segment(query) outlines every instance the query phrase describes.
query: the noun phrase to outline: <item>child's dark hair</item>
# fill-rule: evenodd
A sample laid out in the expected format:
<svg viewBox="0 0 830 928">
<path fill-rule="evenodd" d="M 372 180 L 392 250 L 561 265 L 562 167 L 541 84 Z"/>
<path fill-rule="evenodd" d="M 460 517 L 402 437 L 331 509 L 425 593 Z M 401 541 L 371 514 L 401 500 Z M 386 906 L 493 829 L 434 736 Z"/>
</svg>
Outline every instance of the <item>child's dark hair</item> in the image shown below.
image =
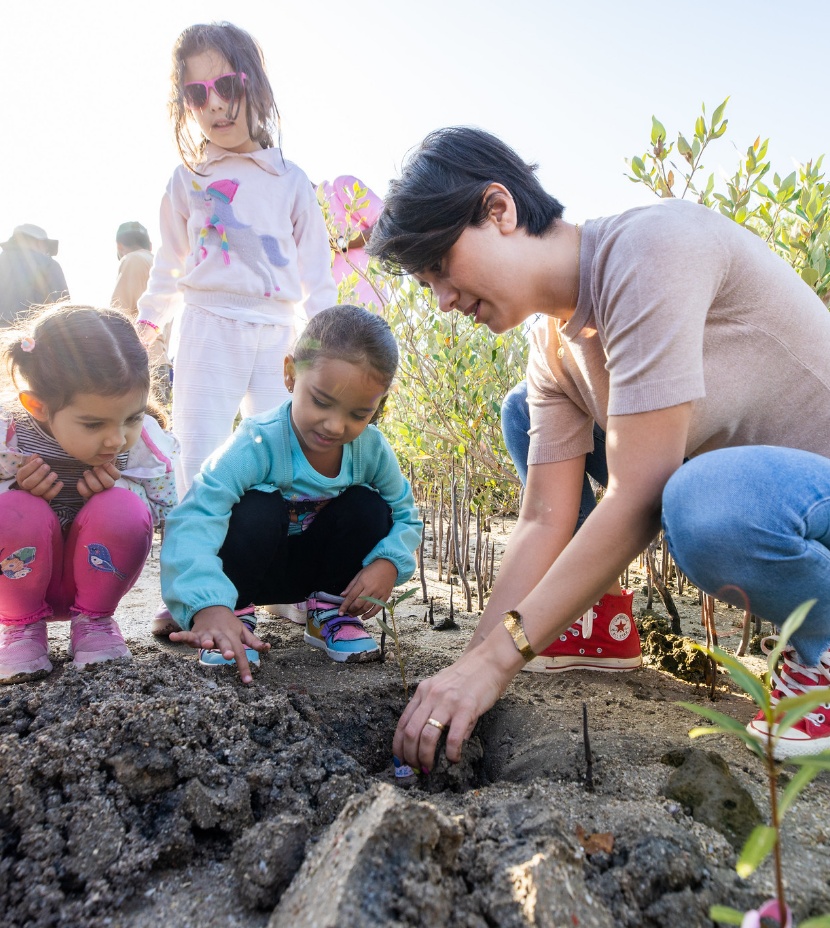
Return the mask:
<svg viewBox="0 0 830 928">
<path fill-rule="evenodd" d="M 175 141 L 184 164 L 196 173 L 207 143 L 204 138 L 194 139 L 183 94 L 184 75 L 186 59 L 206 51 L 213 51 L 225 58 L 234 72 L 246 73 L 245 94 L 247 105 L 247 126 L 251 139 L 264 148 L 274 147 L 274 135 L 280 143 L 280 118 L 273 91 L 267 74 L 262 50 L 254 38 L 244 30 L 228 22 L 217 22 L 206 24 L 196 24 L 184 30 L 177 39 L 172 53 L 171 93 L 169 101 L 169 110 L 174 129 Z M 241 101 L 233 99 L 229 102 L 228 117 L 236 119 Z"/>
<path fill-rule="evenodd" d="M 153 385 L 148 355 L 130 318 L 118 310 L 60 303 L 49 306 L 36 307 L 31 314 L 4 334 L 2 355 L 8 379 L 16 392 L 26 389 L 36 394 L 52 416 L 71 403 L 77 394 L 121 396 L 135 389 L 146 391 L 149 399 Z M 166 416 L 149 401 L 147 410 L 166 427 Z"/>
<path fill-rule="evenodd" d="M 300 371 L 303 367 L 310 367 L 320 358 L 335 359 L 368 366 L 377 374 L 388 392 L 397 370 L 399 357 L 397 344 L 388 323 L 380 316 L 355 305 L 343 304 L 321 311 L 311 319 L 296 343 L 293 353 L 295 365 Z M 371 421 L 375 422 L 381 415 L 385 402 L 384 397 Z"/>
<path fill-rule="evenodd" d="M 516 203 L 518 225 L 531 235 L 542 236 L 552 229 L 564 210 L 562 204 L 543 189 L 535 174 L 538 165 L 525 163 L 516 152 L 496 137 L 482 130 L 466 127 L 449 127 L 432 132 L 406 159 L 400 178 L 391 182 L 381 215 L 373 230 L 368 248 L 393 273 L 417 273 L 438 264 L 468 226 L 484 225 L 491 205 L 484 197 L 487 187 L 494 182 L 506 187 Z"/>
</svg>

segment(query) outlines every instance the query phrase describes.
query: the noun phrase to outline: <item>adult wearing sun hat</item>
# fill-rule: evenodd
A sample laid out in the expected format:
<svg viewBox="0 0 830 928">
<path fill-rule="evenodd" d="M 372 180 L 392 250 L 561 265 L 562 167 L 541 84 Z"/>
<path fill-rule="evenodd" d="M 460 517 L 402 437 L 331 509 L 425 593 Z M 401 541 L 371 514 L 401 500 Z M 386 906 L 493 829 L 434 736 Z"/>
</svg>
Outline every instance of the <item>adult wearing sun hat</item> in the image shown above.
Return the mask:
<svg viewBox="0 0 830 928">
<path fill-rule="evenodd" d="M 1 245 L 0 260 L 0 327 L 7 327 L 13 324 L 18 314 L 27 310 L 30 306 L 69 298 L 65 275 L 54 257 L 58 250 L 58 241 L 49 237 L 44 229 L 33 224 L 24 224 L 15 227 L 11 237 Z"/>
</svg>

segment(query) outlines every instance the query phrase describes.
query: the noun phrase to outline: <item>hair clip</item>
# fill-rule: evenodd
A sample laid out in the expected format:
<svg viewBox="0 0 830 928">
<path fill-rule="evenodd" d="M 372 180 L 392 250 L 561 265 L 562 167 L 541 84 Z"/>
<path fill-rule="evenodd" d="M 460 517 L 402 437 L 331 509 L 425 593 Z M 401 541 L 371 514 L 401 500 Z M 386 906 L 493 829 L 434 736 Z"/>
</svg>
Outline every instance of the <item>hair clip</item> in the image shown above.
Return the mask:
<svg viewBox="0 0 830 928">
<path fill-rule="evenodd" d="M 20 340 L 20 346 L 22 351 L 29 353 L 33 351 L 35 347 L 36 342 L 34 338 L 30 336 L 26 336 Z"/>
</svg>

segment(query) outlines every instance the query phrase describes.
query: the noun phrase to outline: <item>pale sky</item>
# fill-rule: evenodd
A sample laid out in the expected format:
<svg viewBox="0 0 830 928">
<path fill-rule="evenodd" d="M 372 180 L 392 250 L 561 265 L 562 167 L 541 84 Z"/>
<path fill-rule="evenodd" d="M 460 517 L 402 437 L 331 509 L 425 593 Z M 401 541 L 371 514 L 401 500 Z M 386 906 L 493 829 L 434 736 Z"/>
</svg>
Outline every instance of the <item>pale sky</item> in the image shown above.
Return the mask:
<svg viewBox="0 0 830 928">
<path fill-rule="evenodd" d="M 646 151 L 653 113 L 665 124 L 670 140 L 679 130 L 690 136 L 702 101 L 710 113 L 728 95 L 729 130 L 704 163 L 708 171 L 733 171 L 739 157 L 758 135 L 770 138 L 769 157 L 780 174 L 790 173 L 794 164 L 830 152 L 830 121 L 827 116 L 828 63 L 822 50 L 830 18 L 827 1 L 719 0 L 648 5 L 601 0 L 215 0 L 140 0 L 131 4 L 109 0 L 40 0 L 26 3 L 3 0 L 0 46 L 8 94 L 1 160 L 0 242 L 20 223 L 35 222 L 60 241 L 59 256 L 74 300 L 106 304 L 116 271 L 114 236 L 119 222 L 136 219 L 146 224 L 156 245 L 158 204 L 177 159 L 166 111 L 171 47 L 179 32 L 189 24 L 227 18 L 252 33 L 263 47 L 282 118 L 284 156 L 300 165 L 315 183 L 347 172 L 360 177 L 382 196 L 405 155 L 429 130 L 447 125 L 476 125 L 500 136 L 527 160 L 539 162 L 542 184 L 565 204 L 569 221 L 616 213 L 652 199 L 645 189 L 626 180 L 624 158 Z"/>
</svg>

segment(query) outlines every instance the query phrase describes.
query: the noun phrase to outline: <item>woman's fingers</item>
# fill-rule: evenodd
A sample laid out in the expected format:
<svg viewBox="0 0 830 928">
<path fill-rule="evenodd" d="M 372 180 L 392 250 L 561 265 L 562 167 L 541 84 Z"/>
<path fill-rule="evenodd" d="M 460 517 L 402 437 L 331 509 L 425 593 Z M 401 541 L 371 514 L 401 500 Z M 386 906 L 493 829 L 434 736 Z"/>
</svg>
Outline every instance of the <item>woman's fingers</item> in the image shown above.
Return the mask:
<svg viewBox="0 0 830 928">
<path fill-rule="evenodd" d="M 442 733 L 446 733 L 446 756 L 452 762 L 458 762 L 461 758 L 463 744 L 470 736 L 477 721 L 497 700 L 511 679 L 511 675 L 497 672 L 491 662 L 481 655 L 483 646 L 465 655 L 433 677 L 421 682 L 401 717 L 393 741 L 393 753 L 411 766 L 417 766 L 426 772 L 432 769 L 436 748 Z"/>
</svg>

